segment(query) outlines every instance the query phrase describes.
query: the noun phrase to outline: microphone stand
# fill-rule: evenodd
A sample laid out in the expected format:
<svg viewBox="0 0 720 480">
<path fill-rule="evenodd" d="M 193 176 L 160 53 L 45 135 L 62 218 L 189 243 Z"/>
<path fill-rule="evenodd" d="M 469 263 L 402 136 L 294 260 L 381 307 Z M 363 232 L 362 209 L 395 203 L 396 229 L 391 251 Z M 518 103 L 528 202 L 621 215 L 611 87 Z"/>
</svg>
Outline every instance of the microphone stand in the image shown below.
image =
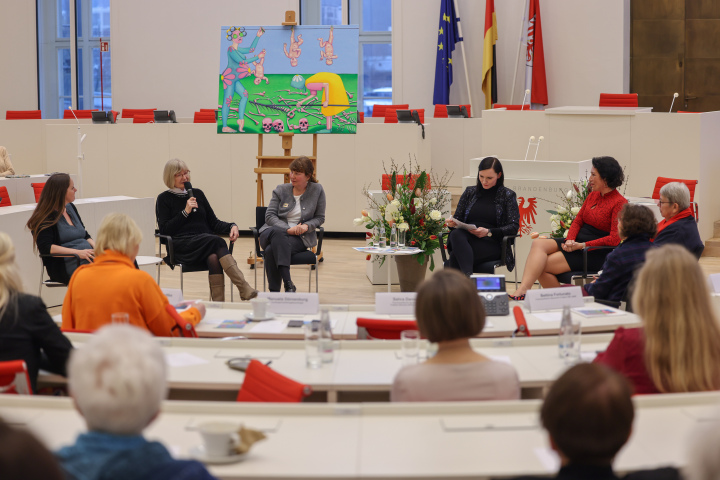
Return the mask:
<svg viewBox="0 0 720 480">
<path fill-rule="evenodd" d="M 530 94 L 530 90 L 528 89 L 526 89 L 525 92 L 523 99 L 522 105 L 521 107 L 521 111 L 525 110 L 524 109 L 525 103 L 526 105 L 526 100 L 529 94 Z"/>
<path fill-rule="evenodd" d="M 544 141 L 544 136 L 542 136 L 538 137 L 537 143 L 535 140 L 535 136 L 531 136 L 529 140 L 527 150 L 526 149 L 525 161 L 527 161 L 529 153 L 530 148 L 531 146 L 535 146 L 535 152 L 533 161 L 536 161 L 540 144 L 543 139 Z"/>
<path fill-rule="evenodd" d="M 82 198 L 82 188 L 83 184 L 82 177 L 82 162 L 84 159 L 84 155 L 82 151 L 82 143 L 86 137 L 86 134 L 81 134 L 81 127 L 78 119 L 76 115 L 71 106 L 69 108 L 78 125 L 77 130 L 77 153 L 79 189 L 80 195 Z"/>
</svg>

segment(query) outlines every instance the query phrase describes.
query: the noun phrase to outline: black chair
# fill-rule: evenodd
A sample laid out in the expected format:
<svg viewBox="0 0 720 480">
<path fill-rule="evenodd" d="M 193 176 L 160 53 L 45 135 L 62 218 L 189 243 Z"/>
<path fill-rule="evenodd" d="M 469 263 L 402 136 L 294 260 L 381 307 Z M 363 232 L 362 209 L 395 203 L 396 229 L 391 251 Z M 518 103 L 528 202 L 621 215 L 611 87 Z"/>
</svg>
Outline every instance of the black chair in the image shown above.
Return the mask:
<svg viewBox="0 0 720 480">
<path fill-rule="evenodd" d="M 308 250 L 293 254 L 291 258 L 291 265 L 306 265 L 310 266 L 309 273 L 308 291 L 311 291 L 312 277 L 312 271 L 315 271 L 316 294 L 318 291 L 318 266 L 321 259 L 322 246 L 324 231 L 324 227 L 318 227 L 316 231 L 318 242 L 316 251 Z M 263 258 L 265 253 L 261 250 L 259 239 L 259 230 L 265 223 L 265 218 L 267 207 L 259 205 L 256 209 L 256 225 L 250 228 L 253 234 L 255 246 L 254 264 L 250 266 L 255 272 L 255 287 L 257 290 L 257 271 L 258 259 Z M 266 291 L 266 276 L 263 274 L 263 291 Z"/>
<path fill-rule="evenodd" d="M 587 267 L 587 257 L 588 251 L 601 249 L 610 250 L 617 248 L 616 246 L 591 246 L 583 248 L 583 270 L 579 271 L 572 271 L 566 272 L 556 275 L 559 282 L 565 284 L 572 284 L 576 283 L 581 286 L 587 283 L 598 276 L 598 271 L 589 271 Z M 582 282 L 577 283 L 578 279 Z"/>
<path fill-rule="evenodd" d="M 207 264 L 183 265 L 175 260 L 172 236 L 159 234 L 159 229 L 155 229 L 155 237 L 159 239 L 158 248 L 158 257 L 162 258 L 164 263 L 173 270 L 178 266 L 180 273 L 180 284 L 181 290 L 184 294 L 184 289 L 183 274 L 187 273 L 203 271 L 208 271 Z M 160 270 L 161 264 L 157 264 L 157 282 L 160 286 Z M 230 254 L 233 254 L 234 242 L 230 242 L 229 249 Z M 234 289 L 231 287 L 231 302 L 234 302 Z M 166 254 L 163 256 L 162 249 L 165 245 Z M 158 217 L 157 213 L 157 203 L 156 206 L 156 218 Z"/>
<path fill-rule="evenodd" d="M 506 266 L 508 251 L 512 252 L 513 258 L 516 258 L 515 253 L 515 239 L 521 236 L 516 234 L 504 236 L 501 243 L 501 255 L 499 259 L 482 262 L 476 261 L 473 264 L 473 273 L 495 274 L 495 269 Z M 446 236 L 450 234 L 446 234 L 439 237 L 441 241 L 440 249 L 444 267 L 447 267 L 449 263 L 445 247 L 446 243 Z M 516 289 L 518 284 L 517 273 L 517 269 L 514 267 L 514 280 Z"/>
<path fill-rule="evenodd" d="M 39 289 L 38 296 L 43 296 L 41 294 L 43 286 L 50 288 L 63 287 L 67 287 L 68 283 L 58 282 L 48 279 L 44 281 L 45 270 L 45 266 L 44 261 L 41 261 L 41 269 Z M 76 254 L 39 254 L 41 260 L 44 258 L 74 258 L 76 265 L 76 270 L 80 265 L 80 257 Z"/>
</svg>

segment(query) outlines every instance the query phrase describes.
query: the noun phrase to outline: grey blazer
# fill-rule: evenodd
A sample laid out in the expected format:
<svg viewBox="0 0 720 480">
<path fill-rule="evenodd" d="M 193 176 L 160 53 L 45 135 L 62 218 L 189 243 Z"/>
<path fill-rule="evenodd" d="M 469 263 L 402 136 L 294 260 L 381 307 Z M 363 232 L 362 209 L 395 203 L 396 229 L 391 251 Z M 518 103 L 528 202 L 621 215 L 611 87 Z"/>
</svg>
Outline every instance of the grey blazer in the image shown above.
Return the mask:
<svg viewBox="0 0 720 480">
<path fill-rule="evenodd" d="M 304 194 L 300 197 L 301 211 L 301 222 L 310 228 L 301 237 L 305 246 L 309 248 L 317 245 L 317 235 L 315 230 L 323 224 L 325 220 L 326 199 L 323 187 L 319 183 L 309 182 Z M 265 217 L 265 224 L 260 228 L 260 233 L 271 227 L 290 228 L 287 222 L 287 215 L 295 206 L 292 183 L 278 185 L 273 191 Z"/>
</svg>

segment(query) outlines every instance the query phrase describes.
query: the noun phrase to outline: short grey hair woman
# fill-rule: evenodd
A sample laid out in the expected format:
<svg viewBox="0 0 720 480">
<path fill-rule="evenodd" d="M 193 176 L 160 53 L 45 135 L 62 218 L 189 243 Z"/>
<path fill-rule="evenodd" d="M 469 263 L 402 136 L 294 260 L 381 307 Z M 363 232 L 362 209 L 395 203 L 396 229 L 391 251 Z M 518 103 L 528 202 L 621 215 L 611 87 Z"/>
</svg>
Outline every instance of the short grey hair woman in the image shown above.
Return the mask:
<svg viewBox="0 0 720 480">
<path fill-rule="evenodd" d="M 146 441 L 141 432 L 160 414 L 161 404 L 167 393 L 167 367 L 162 349 L 149 333 L 131 325 L 113 324 L 102 328 L 83 347 L 74 351 L 68 364 L 69 390 L 76 407 L 85 420 L 89 431 L 78 436 L 74 445 L 61 448 L 56 454 L 69 478 L 99 478 L 102 472 L 104 478 L 213 478 L 199 462 L 175 460 L 161 443 Z"/>
<path fill-rule="evenodd" d="M 685 247 L 698 258 L 702 255 L 704 245 L 700 237 L 696 221 L 690 203 L 690 195 L 689 190 L 685 183 L 679 182 L 672 182 L 663 186 L 660 190 L 660 197 L 658 204 L 663 220 L 659 222 L 657 235 L 653 242 L 657 246 L 668 244 L 678 244 Z"/>
</svg>

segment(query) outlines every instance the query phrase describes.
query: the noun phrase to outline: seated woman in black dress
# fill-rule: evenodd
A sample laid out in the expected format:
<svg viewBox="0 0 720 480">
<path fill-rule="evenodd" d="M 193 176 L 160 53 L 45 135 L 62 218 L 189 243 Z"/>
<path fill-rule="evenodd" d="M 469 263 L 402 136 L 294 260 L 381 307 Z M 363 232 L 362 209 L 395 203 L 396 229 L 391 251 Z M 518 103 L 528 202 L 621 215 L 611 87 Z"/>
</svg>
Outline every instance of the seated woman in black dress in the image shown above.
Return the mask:
<svg viewBox="0 0 720 480">
<path fill-rule="evenodd" d="M 239 291 L 242 300 L 249 300 L 257 296 L 257 291 L 248 284 L 226 244 L 218 235 L 229 235 L 230 241 L 235 241 L 239 235 L 237 224 L 224 222 L 217 218 L 202 190 L 192 187 L 193 197 L 185 190 L 184 183 L 190 181 L 190 172 L 184 161 L 177 159 L 170 159 L 164 166 L 163 179 L 169 190 L 158 195 L 156 205 L 157 220 L 160 234 L 172 236 L 175 260 L 182 265 L 200 265 L 207 266 L 209 273 L 209 282 L 212 300 L 221 302 L 225 300 L 225 284 L 224 271 Z"/>
<path fill-rule="evenodd" d="M 9 235 L 0 231 L 0 361 L 25 360 L 33 391 L 35 391 L 38 372 L 40 368 L 65 376 L 66 362 L 73 347 L 47 312 L 46 307 L 40 298 L 22 293 L 22 282 L 15 260 L 15 250 Z"/>
<path fill-rule="evenodd" d="M 466 188 L 460 199 L 453 218 L 467 224 L 477 226 L 474 230 L 455 228 L 457 224 L 453 219 L 447 220 L 447 225 L 452 228 L 448 240 L 448 248 L 450 256 L 447 266 L 458 269 L 468 276 L 473 273 L 473 264 L 499 259 L 501 255 L 501 244 L 503 236 L 517 234 L 519 227 L 519 209 L 515 192 L 505 187 L 503 169 L 499 160 L 494 157 L 486 157 L 479 163 L 477 186 Z M 507 251 L 507 267 L 511 272 L 514 267 L 514 259 L 510 251 Z"/>
<path fill-rule="evenodd" d="M 93 261 L 95 243 L 86 230 L 74 203 L 76 190 L 72 179 L 68 174 L 60 173 L 49 177 L 43 189 L 36 208 L 27 223 L 27 227 L 31 231 L 34 242 L 40 254 L 75 254 L 79 256 L 83 265 Z M 44 257 L 43 261 L 51 280 L 64 283 L 68 283 L 72 274 L 78 265 L 75 258 L 60 258 Z"/>
</svg>

